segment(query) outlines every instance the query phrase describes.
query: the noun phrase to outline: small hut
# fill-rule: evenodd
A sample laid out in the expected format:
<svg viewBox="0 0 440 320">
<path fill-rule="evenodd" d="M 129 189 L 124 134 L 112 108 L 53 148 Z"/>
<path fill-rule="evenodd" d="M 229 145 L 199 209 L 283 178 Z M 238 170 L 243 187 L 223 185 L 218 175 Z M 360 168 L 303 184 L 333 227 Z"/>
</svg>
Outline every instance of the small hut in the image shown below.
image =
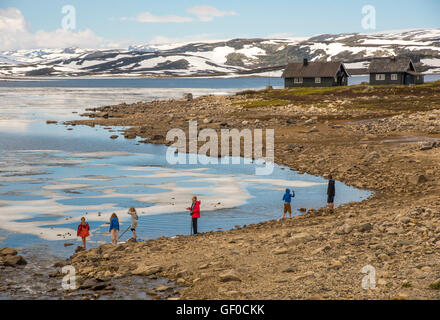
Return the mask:
<svg viewBox="0 0 440 320">
<path fill-rule="evenodd" d="M 411 84 L 420 84 L 424 82 L 423 74 L 417 72 L 411 59 L 407 57 L 393 57 L 389 58 L 379 58 L 372 60 L 368 69 L 369 75 L 369 83 L 373 85 L 398 84 L 396 85 Z"/>
<path fill-rule="evenodd" d="M 296 87 L 320 87 L 343 86 L 347 85 L 349 75 L 345 67 L 342 62 L 333 61 L 329 62 L 310 62 L 305 58 L 302 63 L 289 63 L 281 76 L 284 78 L 285 88 Z"/>
</svg>

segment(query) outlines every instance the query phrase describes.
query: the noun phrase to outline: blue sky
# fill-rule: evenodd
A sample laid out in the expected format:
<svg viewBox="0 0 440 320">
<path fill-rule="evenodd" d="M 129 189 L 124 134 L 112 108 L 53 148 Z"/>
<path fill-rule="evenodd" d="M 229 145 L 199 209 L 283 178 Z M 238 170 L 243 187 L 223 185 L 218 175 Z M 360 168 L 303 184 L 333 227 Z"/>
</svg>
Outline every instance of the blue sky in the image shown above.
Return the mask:
<svg viewBox="0 0 440 320">
<path fill-rule="evenodd" d="M 419 28 L 439 28 L 440 0 L 380 0 L 353 0 L 349 1 L 335 0 L 295 1 L 291 0 L 251 1 L 246 0 L 200 1 L 188 1 L 168 0 L 154 1 L 126 0 L 122 1 L 94 0 L 46 0 L 42 1 L 26 0 L 0 0 L 0 20 L 4 16 L 11 15 L 11 11 L 6 12 L 6 8 L 16 8 L 21 14 L 20 19 L 26 19 L 26 32 L 32 37 L 38 32 L 46 32 L 42 35 L 50 39 L 49 33 L 61 28 L 62 15 L 61 10 L 64 5 L 73 5 L 76 10 L 76 32 L 87 30 L 88 34 L 74 35 L 80 39 L 93 36 L 95 41 L 114 40 L 125 44 L 129 41 L 138 43 L 159 42 L 199 39 L 222 39 L 242 37 L 267 37 L 275 35 L 294 37 L 303 37 L 325 33 L 360 32 L 364 33 L 388 30 Z M 373 5 L 376 11 L 376 30 L 363 30 L 361 23 L 363 16 L 361 10 L 364 5 Z M 14 43 L 10 36 L 8 43 Z M 14 19 L 18 19 L 15 11 Z"/>
</svg>

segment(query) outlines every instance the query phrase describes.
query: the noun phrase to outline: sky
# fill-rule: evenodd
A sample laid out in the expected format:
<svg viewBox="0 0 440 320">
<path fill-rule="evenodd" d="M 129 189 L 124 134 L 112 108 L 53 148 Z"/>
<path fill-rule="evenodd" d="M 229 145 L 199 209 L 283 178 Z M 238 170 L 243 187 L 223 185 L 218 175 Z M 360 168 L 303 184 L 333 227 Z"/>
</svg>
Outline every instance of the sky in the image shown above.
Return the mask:
<svg viewBox="0 0 440 320">
<path fill-rule="evenodd" d="M 90 48 L 95 47 L 127 47 L 133 44 L 156 44 L 238 38 L 262 38 L 306 37 L 326 33 L 368 33 L 392 30 L 430 28 L 439 28 L 440 0 L 434 0 L 307 0 L 274 0 L 266 1 L 252 0 L 207 0 L 203 1 L 189 0 L 162 0 L 158 1 L 142 0 L 40 0 L 0 0 L 0 51 L 7 50 L 57 47 L 61 48 L 73 46 Z M 370 20 L 372 12 L 371 7 L 375 11 L 374 20 Z"/>
</svg>

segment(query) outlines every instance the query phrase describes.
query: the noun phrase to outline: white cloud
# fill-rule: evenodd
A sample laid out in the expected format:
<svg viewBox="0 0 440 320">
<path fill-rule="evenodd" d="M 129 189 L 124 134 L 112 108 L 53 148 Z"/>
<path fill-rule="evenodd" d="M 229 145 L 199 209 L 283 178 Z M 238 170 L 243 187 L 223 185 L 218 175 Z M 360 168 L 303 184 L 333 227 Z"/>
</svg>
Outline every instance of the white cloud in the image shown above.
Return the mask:
<svg viewBox="0 0 440 320">
<path fill-rule="evenodd" d="M 59 48 L 75 46 L 76 47 L 106 47 L 108 42 L 95 34 L 89 29 L 76 31 L 61 29 L 49 32 L 41 30 L 34 33 L 30 32 L 30 26 L 19 9 L 10 7 L 12 8 L 0 9 L 0 41 L 1 45 L 0 50 L 30 49 L 41 48 Z"/>
<path fill-rule="evenodd" d="M 212 20 L 217 17 L 221 17 L 229 15 L 237 15 L 237 13 L 232 11 L 222 11 L 214 7 L 205 5 L 201 5 L 199 6 L 195 6 L 187 9 L 188 13 L 196 16 L 196 18 L 190 17 L 173 15 L 155 16 L 149 12 L 144 12 L 140 14 L 133 18 L 127 17 L 123 17 L 119 19 L 122 21 L 127 21 L 131 20 L 144 23 L 178 23 L 198 21 L 207 22 Z"/>
<path fill-rule="evenodd" d="M 206 22 L 211 21 L 215 18 L 217 17 L 221 17 L 231 15 L 237 15 L 237 13 L 233 11 L 222 11 L 214 7 L 206 5 L 201 5 L 199 6 L 195 6 L 188 9 L 187 10 L 188 13 L 195 15 L 198 19 L 198 20 Z"/>
<path fill-rule="evenodd" d="M 175 23 L 190 22 L 194 20 L 193 18 L 187 17 L 183 17 L 174 15 L 156 16 L 153 15 L 149 12 L 142 12 L 144 13 L 140 13 L 137 17 L 133 18 L 122 17 L 120 20 L 125 21 L 130 20 L 134 20 L 139 22 L 148 23 Z"/>
</svg>

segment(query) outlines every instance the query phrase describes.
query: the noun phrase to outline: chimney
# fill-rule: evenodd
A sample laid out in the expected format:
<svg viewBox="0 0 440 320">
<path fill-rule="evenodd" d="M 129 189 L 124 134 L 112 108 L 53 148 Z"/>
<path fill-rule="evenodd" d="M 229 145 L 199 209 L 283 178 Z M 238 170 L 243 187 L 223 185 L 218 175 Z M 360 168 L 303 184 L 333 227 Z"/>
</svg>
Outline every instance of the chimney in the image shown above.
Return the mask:
<svg viewBox="0 0 440 320">
<path fill-rule="evenodd" d="M 307 58 L 304 58 L 303 61 L 303 66 L 307 66 L 308 65 L 308 61 Z"/>
</svg>

